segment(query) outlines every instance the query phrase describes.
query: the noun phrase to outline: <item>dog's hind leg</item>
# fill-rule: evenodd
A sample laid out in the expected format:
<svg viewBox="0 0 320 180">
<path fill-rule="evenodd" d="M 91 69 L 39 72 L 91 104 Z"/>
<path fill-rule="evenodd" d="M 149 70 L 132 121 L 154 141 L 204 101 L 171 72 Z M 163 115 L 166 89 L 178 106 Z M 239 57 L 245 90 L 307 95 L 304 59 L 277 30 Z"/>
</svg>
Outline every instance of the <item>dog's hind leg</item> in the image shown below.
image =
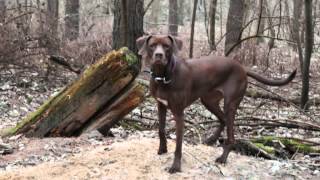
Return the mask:
<svg viewBox="0 0 320 180">
<path fill-rule="evenodd" d="M 208 139 L 206 139 L 204 143 L 208 145 L 212 145 L 217 141 L 225 127 L 224 114 L 221 109 L 219 105 L 219 102 L 222 98 L 222 96 L 212 96 L 212 94 L 211 93 L 209 97 L 205 96 L 201 98 L 201 101 L 204 106 L 212 113 L 217 117 L 220 123 L 219 127 L 216 130 Z M 212 98 L 213 97 L 215 98 Z"/>
<path fill-rule="evenodd" d="M 223 146 L 223 154 L 215 160 L 217 161 L 215 162 L 222 163 L 226 163 L 228 156 L 230 152 L 234 147 L 235 140 L 234 135 L 234 123 L 236 112 L 240 103 L 242 99 L 242 97 L 238 97 L 238 98 L 232 101 L 231 101 L 227 98 L 226 100 L 225 98 L 224 110 L 226 123 L 227 129 L 227 140 L 225 144 Z"/>
</svg>

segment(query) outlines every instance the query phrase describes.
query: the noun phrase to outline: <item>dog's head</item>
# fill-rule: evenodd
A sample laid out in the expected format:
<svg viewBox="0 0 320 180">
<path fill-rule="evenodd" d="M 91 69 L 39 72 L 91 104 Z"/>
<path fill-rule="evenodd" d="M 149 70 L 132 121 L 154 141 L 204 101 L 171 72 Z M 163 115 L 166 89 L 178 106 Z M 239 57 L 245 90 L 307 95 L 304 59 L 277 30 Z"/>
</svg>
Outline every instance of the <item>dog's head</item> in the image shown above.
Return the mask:
<svg viewBox="0 0 320 180">
<path fill-rule="evenodd" d="M 168 35 L 151 35 L 149 36 L 143 36 L 139 38 L 136 40 L 137 46 L 139 50 L 139 55 L 142 55 L 145 62 L 144 61 L 143 65 L 160 66 L 166 66 L 170 60 L 172 56 L 177 54 L 180 49 L 181 51 L 182 45 L 182 41 L 179 39 L 175 37 Z"/>
</svg>

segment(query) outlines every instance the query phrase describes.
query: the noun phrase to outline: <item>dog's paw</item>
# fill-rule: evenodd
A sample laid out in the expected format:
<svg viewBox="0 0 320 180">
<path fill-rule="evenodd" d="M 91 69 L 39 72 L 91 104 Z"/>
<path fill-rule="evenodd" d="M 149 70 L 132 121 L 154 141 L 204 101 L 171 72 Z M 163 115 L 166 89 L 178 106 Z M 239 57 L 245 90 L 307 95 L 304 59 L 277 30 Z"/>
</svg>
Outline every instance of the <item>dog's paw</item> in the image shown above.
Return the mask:
<svg viewBox="0 0 320 180">
<path fill-rule="evenodd" d="M 225 164 L 227 160 L 228 159 L 222 156 L 220 157 L 215 160 L 216 163 Z"/>
<path fill-rule="evenodd" d="M 158 150 L 158 155 L 164 154 L 167 153 L 167 148 L 162 148 Z"/>
<path fill-rule="evenodd" d="M 168 172 L 171 174 L 179 172 L 181 172 L 181 168 L 179 167 L 171 166 L 173 167 L 169 168 Z"/>
<path fill-rule="evenodd" d="M 216 140 L 208 139 L 207 138 L 204 142 L 205 145 L 211 146 L 215 144 L 216 142 Z"/>
</svg>

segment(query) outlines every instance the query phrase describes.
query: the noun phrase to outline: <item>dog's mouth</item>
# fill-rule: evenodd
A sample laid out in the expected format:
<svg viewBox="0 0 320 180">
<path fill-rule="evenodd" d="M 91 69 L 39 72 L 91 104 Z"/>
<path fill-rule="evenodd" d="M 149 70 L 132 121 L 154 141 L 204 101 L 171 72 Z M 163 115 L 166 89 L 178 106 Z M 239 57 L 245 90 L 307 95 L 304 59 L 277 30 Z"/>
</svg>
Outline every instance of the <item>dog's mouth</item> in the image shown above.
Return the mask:
<svg viewBox="0 0 320 180">
<path fill-rule="evenodd" d="M 164 63 L 160 61 L 158 61 L 154 62 L 151 66 L 151 70 L 155 75 L 159 75 L 160 76 L 164 74 L 165 72 L 166 64 L 164 64 Z"/>
</svg>

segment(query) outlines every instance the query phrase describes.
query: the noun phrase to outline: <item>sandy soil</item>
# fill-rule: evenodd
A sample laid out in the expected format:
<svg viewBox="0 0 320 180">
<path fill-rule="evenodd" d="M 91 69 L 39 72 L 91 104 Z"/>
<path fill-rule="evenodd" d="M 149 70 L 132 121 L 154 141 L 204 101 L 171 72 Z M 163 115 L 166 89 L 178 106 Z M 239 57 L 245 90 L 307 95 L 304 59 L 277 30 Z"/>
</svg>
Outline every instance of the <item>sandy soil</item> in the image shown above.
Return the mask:
<svg viewBox="0 0 320 180">
<path fill-rule="evenodd" d="M 231 152 L 227 165 L 218 165 L 214 163 L 214 159 L 218 157 L 222 151 L 222 148 L 214 147 L 210 147 L 203 145 L 194 145 L 184 144 L 183 149 L 182 172 L 172 175 L 167 172 L 167 168 L 171 165 L 173 159 L 174 141 L 169 140 L 168 145 L 169 153 L 160 156 L 156 154 L 158 143 L 158 139 L 152 138 L 132 136 L 125 141 L 117 142 L 110 144 L 105 144 L 98 146 L 91 146 L 91 148 L 87 148 L 76 154 L 69 156 L 58 161 L 41 163 L 34 166 L 29 166 L 15 169 L 0 171 L 0 180 L 13 179 L 60 179 L 131 179 L 227 179 L 318 179 L 320 176 L 313 175 L 306 173 L 302 170 L 292 169 L 292 164 L 287 162 L 269 161 L 240 155 Z"/>
</svg>

